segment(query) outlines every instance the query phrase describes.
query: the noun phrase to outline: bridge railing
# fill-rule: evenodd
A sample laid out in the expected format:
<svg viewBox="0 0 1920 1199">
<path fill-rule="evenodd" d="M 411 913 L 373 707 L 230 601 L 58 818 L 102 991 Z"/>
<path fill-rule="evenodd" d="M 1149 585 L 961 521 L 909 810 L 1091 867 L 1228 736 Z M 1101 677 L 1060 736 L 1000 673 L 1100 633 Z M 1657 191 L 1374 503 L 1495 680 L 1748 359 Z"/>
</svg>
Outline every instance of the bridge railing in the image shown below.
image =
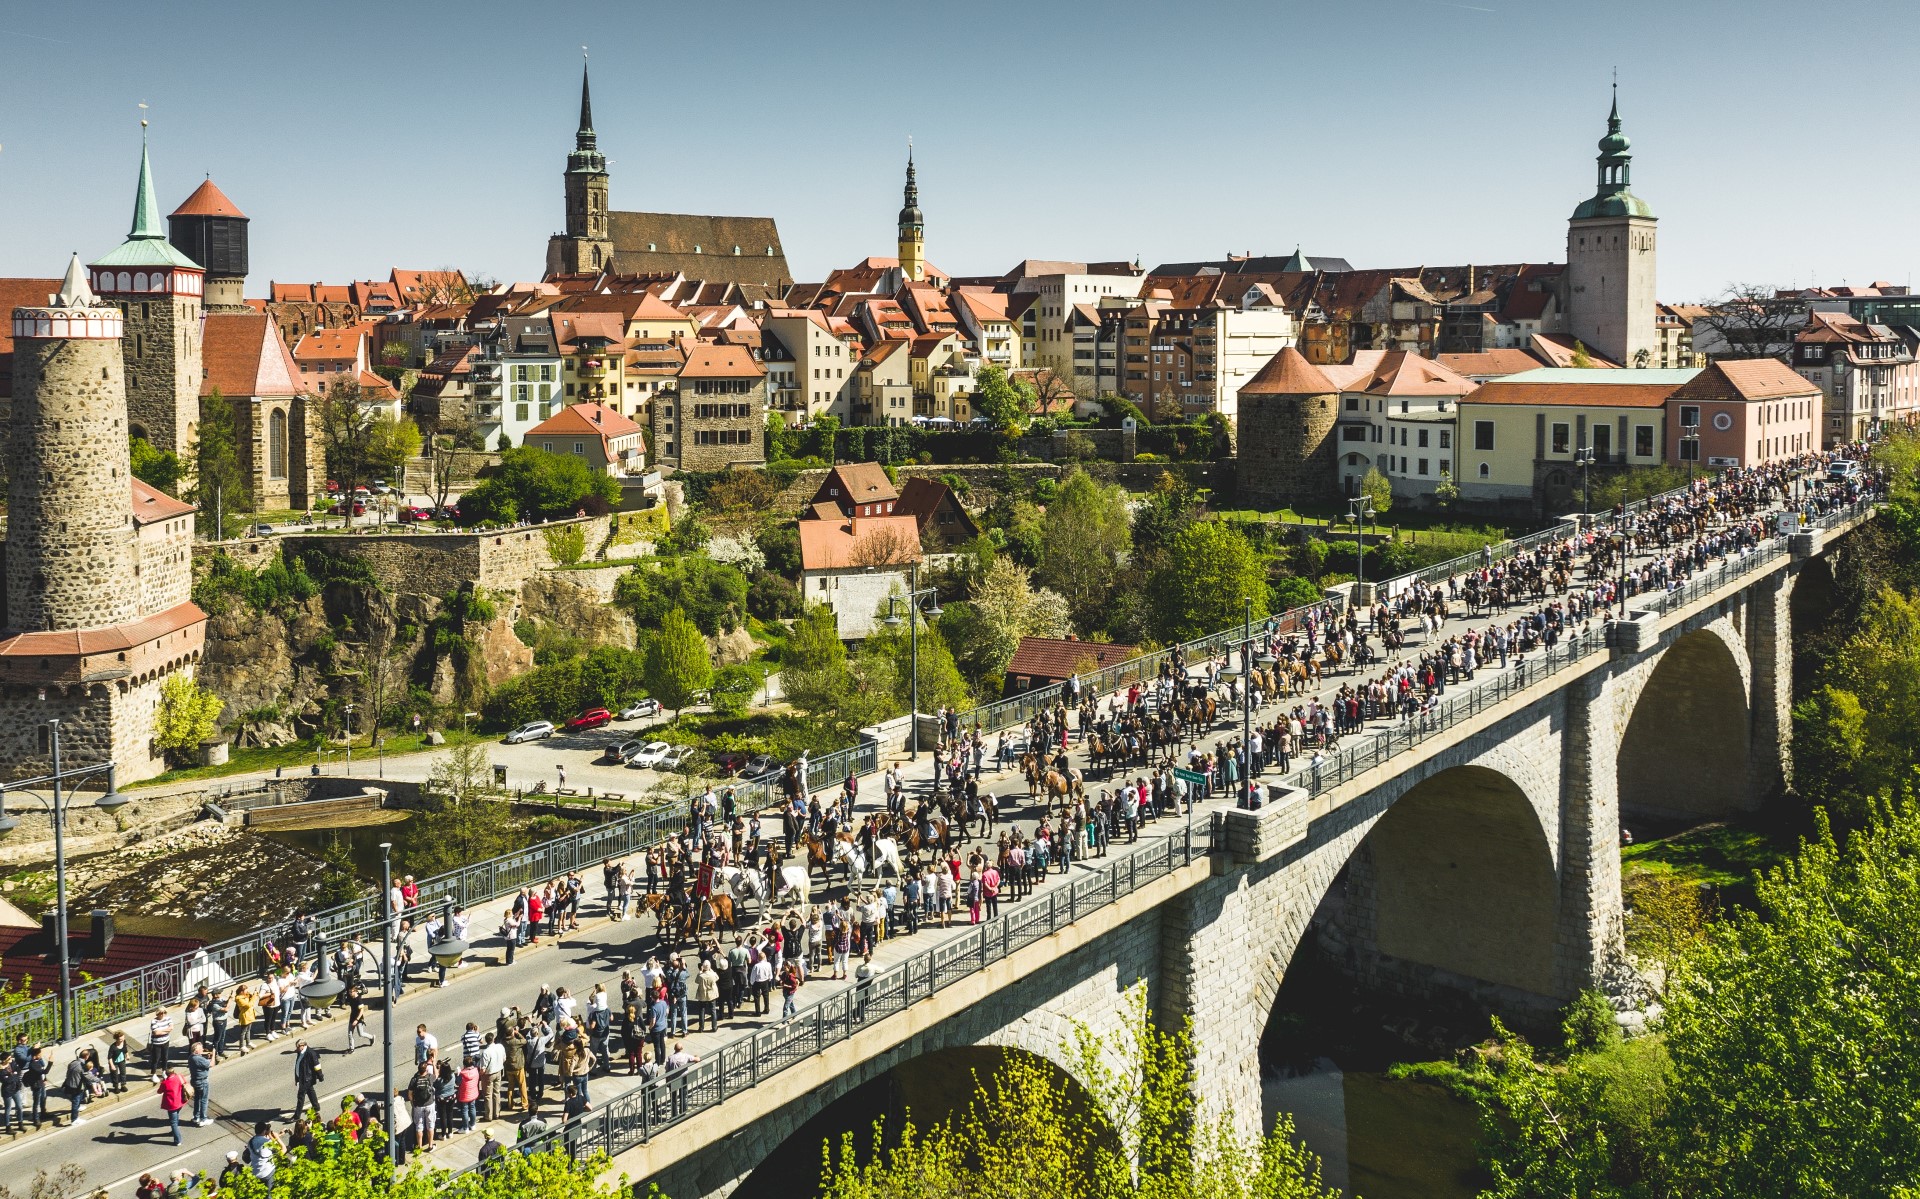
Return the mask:
<svg viewBox="0 0 1920 1199">
<path fill-rule="evenodd" d="M 1047 892 L 965 932 L 876 974 L 868 983 L 837 992 L 793 1020 L 741 1036 L 678 1073 L 614 1096 L 595 1112 L 578 1117 L 518 1146 L 533 1152 L 556 1147 L 579 1159 L 599 1151 L 615 1157 L 789 1068 L 804 1061 L 1097 911 L 1205 856 L 1205 825 L 1171 837 L 1154 839 L 1103 866 L 1044 885 Z"/>
<path fill-rule="evenodd" d="M 490 902 L 539 880 L 555 878 L 603 859 L 645 851 L 678 831 L 686 820 L 681 805 L 667 804 L 591 829 L 422 881 L 420 907 L 430 910 L 451 901 L 466 906 Z M 86 980 L 74 988 L 73 1033 L 78 1036 L 159 1006 L 178 1003 L 203 983 L 216 988 L 258 974 L 272 964 L 272 947 L 283 938 L 284 924 L 275 923 L 189 953 L 116 975 Z M 316 933 L 330 942 L 367 938 L 377 931 L 384 897 L 372 896 L 313 914 Z M 830 789 L 849 773 L 868 774 L 879 769 L 879 746 L 867 741 L 808 761 L 808 790 Z M 967 728 L 978 722 L 984 734 L 1023 724 L 1056 699 L 1056 689 L 1045 689 L 980 706 L 960 718 Z M 1082 683 L 1095 695 L 1154 680 L 1175 651 L 1170 648 L 1104 667 L 1082 676 Z M 42 996 L 0 1009 L 0 1038 L 24 1034 L 35 1040 L 49 1040 L 59 1025 L 57 1007 L 48 1022 L 49 998 Z M 1298 632 L 1314 614 L 1324 620 L 1344 613 L 1344 601 L 1332 598 L 1254 622 L 1255 631 L 1273 625 L 1283 634 Z M 765 810 L 779 804 L 779 773 L 731 783 L 741 810 Z M 1176 646 L 1189 665 L 1225 652 L 1245 639 L 1244 624 Z M 1480 564 L 1480 555 L 1467 555 L 1388 581 L 1390 594 L 1420 578 L 1433 583 Z M 1496 562 L 1572 533 L 1572 525 L 1566 522 L 1492 548 Z M 1626 506 L 1631 515 L 1682 493 L 1681 489 Z M 238 784 L 225 789 L 237 795 L 252 785 Z"/>
</svg>

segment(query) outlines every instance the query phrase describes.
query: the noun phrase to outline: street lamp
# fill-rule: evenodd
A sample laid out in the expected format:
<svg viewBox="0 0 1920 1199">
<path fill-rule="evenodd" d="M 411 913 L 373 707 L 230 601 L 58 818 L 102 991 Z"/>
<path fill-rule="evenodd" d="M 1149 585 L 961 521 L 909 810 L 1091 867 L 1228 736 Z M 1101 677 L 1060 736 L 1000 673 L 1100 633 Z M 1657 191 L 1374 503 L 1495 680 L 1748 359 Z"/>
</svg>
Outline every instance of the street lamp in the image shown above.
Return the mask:
<svg viewBox="0 0 1920 1199">
<path fill-rule="evenodd" d="M 324 937 L 316 939 L 317 967 L 314 980 L 300 989 L 300 995 L 311 1009 L 324 1012 L 330 1008 L 345 989 L 345 984 L 334 975 L 326 949 Z"/>
<path fill-rule="evenodd" d="M 1627 564 L 1627 538 L 1624 530 L 1617 530 L 1612 537 L 1616 551 L 1617 563 L 1617 592 L 1620 620 L 1626 619 L 1626 592 L 1625 587 Z"/>
<path fill-rule="evenodd" d="M 912 565 L 909 591 L 904 601 L 914 618 L 909 620 L 911 672 L 910 713 L 910 760 L 917 760 L 918 738 L 918 693 L 917 638 L 918 614 L 923 611 L 929 618 L 938 618 L 941 614 L 936 588 L 919 589 L 917 585 L 917 562 Z M 900 596 L 890 595 L 888 601 L 888 614 L 882 621 L 890 627 L 897 627 L 903 619 L 899 614 Z M 922 597 L 928 597 L 931 602 L 923 609 L 919 606 Z"/>
<path fill-rule="evenodd" d="M 1356 535 L 1356 581 L 1355 598 L 1357 602 L 1364 585 L 1364 522 L 1370 521 L 1376 513 L 1369 498 L 1363 496 L 1353 500 L 1350 518 L 1354 524 Z"/>
<path fill-rule="evenodd" d="M 1591 505 L 1590 480 L 1590 469 L 1596 460 L 1595 450 L 1591 446 L 1583 445 L 1576 450 L 1574 461 L 1580 468 L 1582 473 L 1583 501 L 1582 513 L 1583 517 L 1582 528 L 1586 525 L 1586 518 L 1590 512 Z"/>
<path fill-rule="evenodd" d="M 49 720 L 52 769 L 51 775 L 0 785 L 0 835 L 19 827 L 19 820 L 5 813 L 4 800 L 7 793 L 32 795 L 31 788 L 51 783 L 52 793 L 51 809 L 56 859 L 55 936 L 57 941 L 59 1025 L 60 1041 L 67 1041 L 73 1034 L 68 905 L 65 877 L 64 824 L 69 796 L 62 788 L 62 783 L 105 773 L 106 790 L 94 806 L 107 813 L 116 810 L 127 802 L 127 797 L 118 791 L 114 781 L 115 765 L 110 761 L 62 770 L 60 743 L 60 720 Z M 37 795 L 33 797 L 45 806 L 47 802 Z"/>
<path fill-rule="evenodd" d="M 393 1103 L 394 1098 L 393 1061 L 394 955 L 393 938 L 396 914 L 392 909 L 391 841 L 379 844 L 382 855 L 382 890 L 379 903 L 383 911 L 382 1004 L 383 1058 L 383 1100 L 381 1106 L 386 1137 L 386 1152 L 392 1161 L 395 1130 Z"/>
<path fill-rule="evenodd" d="M 457 967 L 468 948 L 466 941 L 452 935 L 453 900 L 448 896 L 442 916 L 441 928 L 442 940 L 429 944 L 428 949 L 436 964 L 444 968 Z"/>
</svg>

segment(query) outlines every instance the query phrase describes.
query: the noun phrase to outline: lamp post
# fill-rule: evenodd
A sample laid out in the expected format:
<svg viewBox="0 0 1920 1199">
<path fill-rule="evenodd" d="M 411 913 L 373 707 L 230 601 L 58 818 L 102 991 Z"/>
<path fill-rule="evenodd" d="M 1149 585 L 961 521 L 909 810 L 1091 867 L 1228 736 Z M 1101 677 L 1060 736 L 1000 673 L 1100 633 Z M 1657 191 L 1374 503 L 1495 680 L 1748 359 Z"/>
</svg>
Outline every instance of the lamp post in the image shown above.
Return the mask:
<svg viewBox="0 0 1920 1199">
<path fill-rule="evenodd" d="M 429 953 L 440 967 L 450 969 L 458 966 L 468 947 L 466 940 L 453 936 L 452 923 L 454 904 L 450 895 L 446 900 L 442 915 L 440 940 L 428 946 Z"/>
<path fill-rule="evenodd" d="M 1619 617 L 1622 621 L 1627 617 L 1625 582 L 1627 567 L 1627 552 L 1628 540 L 1623 527 L 1614 534 L 1617 562 L 1617 589 Z"/>
<path fill-rule="evenodd" d="M 317 937 L 316 942 L 317 967 L 314 981 L 301 988 L 300 995 L 310 1008 L 323 1012 L 329 1010 L 345 988 L 345 983 L 335 976 L 328 956 L 324 937 Z"/>
<path fill-rule="evenodd" d="M 1596 460 L 1595 450 L 1591 446 L 1583 445 L 1576 450 L 1574 461 L 1580 467 L 1582 474 L 1583 502 L 1582 511 L 1582 526 L 1584 529 L 1591 508 L 1590 469 Z"/>
<path fill-rule="evenodd" d="M 937 618 L 942 612 L 938 602 L 937 590 L 933 588 L 919 589 L 917 583 L 917 562 L 911 568 L 910 589 L 905 599 L 909 612 L 911 675 L 910 710 L 910 760 L 917 761 L 918 739 L 918 691 L 917 628 L 921 597 L 930 597 L 931 603 L 923 610 L 928 617 Z M 890 627 L 897 627 L 903 618 L 898 614 L 899 596 L 889 595 L 888 614 L 882 621 Z"/>
<path fill-rule="evenodd" d="M 1353 500 L 1350 515 L 1355 527 L 1356 537 L 1356 601 L 1360 598 L 1359 593 L 1364 584 L 1364 522 L 1369 521 L 1376 514 L 1369 497 L 1362 496 Z"/>
<path fill-rule="evenodd" d="M 392 1161 L 395 1130 L 393 1107 L 394 1091 L 392 1047 L 393 1043 L 394 969 L 393 931 L 396 914 L 392 910 L 391 842 L 382 842 L 379 847 L 382 853 L 382 893 L 379 901 L 383 911 L 382 1003 L 383 1091 L 382 1109 L 388 1158 Z"/>
<path fill-rule="evenodd" d="M 128 799 L 117 791 L 114 781 L 115 766 L 112 761 L 62 769 L 60 741 L 60 720 L 49 720 L 52 773 L 46 776 L 0 785 L 0 835 L 19 827 L 19 820 L 4 812 L 4 798 L 7 793 L 32 794 L 29 788 L 52 784 L 51 809 L 56 861 L 55 934 L 57 945 L 58 971 L 59 1039 L 64 1042 L 74 1035 L 71 984 L 71 962 L 67 897 L 65 877 L 64 824 L 70 789 L 63 791 L 63 783 L 104 773 L 106 777 L 106 790 L 95 805 L 101 810 L 110 812 L 124 805 Z"/>
<path fill-rule="evenodd" d="M 1693 481 L 1695 465 L 1698 460 L 1700 440 L 1698 423 L 1684 426 L 1680 441 L 1682 458 L 1687 462 L 1689 487 Z"/>
</svg>

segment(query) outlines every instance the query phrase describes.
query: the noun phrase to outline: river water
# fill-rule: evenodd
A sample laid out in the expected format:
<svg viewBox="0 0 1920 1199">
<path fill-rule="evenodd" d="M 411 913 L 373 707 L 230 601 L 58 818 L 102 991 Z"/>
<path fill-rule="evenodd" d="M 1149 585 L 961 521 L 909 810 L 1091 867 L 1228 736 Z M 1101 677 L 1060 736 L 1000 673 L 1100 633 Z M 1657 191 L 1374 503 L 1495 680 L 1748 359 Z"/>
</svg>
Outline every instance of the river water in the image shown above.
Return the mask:
<svg viewBox="0 0 1920 1199">
<path fill-rule="evenodd" d="M 1396 1080 L 1373 1070 L 1342 1071 L 1333 1061 L 1321 1057 L 1306 1074 L 1266 1073 L 1263 1079 L 1263 1108 L 1269 1129 L 1278 1111 L 1291 1113 L 1299 1139 L 1322 1160 L 1323 1183 L 1364 1199 L 1472 1199 L 1478 1190 L 1475 1167 L 1476 1114 L 1471 1104 L 1426 1083 Z"/>
</svg>

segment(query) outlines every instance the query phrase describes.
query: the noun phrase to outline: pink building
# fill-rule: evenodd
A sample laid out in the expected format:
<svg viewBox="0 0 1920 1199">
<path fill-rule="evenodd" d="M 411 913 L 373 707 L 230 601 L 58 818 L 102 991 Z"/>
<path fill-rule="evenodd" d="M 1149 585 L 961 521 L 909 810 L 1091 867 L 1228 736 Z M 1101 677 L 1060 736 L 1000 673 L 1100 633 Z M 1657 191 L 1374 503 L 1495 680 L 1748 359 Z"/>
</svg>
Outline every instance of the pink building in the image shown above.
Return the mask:
<svg viewBox="0 0 1920 1199">
<path fill-rule="evenodd" d="M 1774 358 L 1714 362 L 1666 399 L 1667 460 L 1675 466 L 1695 462 L 1707 467 L 1755 467 L 1819 449 L 1823 397 L 1819 388 Z"/>
</svg>

